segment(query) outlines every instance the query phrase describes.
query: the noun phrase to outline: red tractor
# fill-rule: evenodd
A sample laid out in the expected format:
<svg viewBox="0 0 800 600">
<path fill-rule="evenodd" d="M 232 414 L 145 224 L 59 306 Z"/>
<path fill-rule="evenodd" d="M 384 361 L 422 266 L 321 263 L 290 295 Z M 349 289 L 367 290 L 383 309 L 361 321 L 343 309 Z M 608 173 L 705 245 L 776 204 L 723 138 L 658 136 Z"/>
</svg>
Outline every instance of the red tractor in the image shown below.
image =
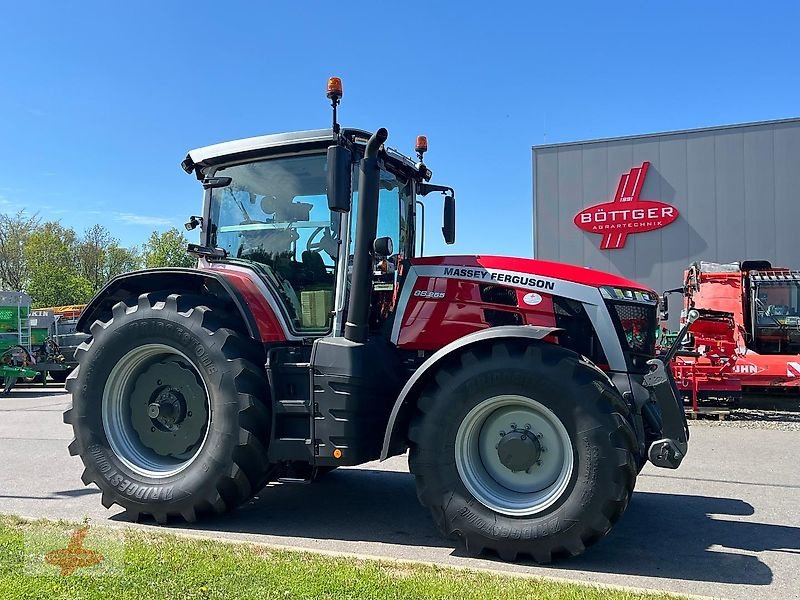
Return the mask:
<svg viewBox="0 0 800 600">
<path fill-rule="evenodd" d="M 735 402 L 746 392 L 766 393 L 781 392 L 800 392 L 800 272 L 784 268 L 775 268 L 767 261 L 746 261 L 726 264 L 703 262 L 693 263 L 686 272 L 684 286 L 666 293 L 661 305 L 666 307 L 668 293 L 682 292 L 684 304 L 681 317 L 684 324 L 689 311 L 695 311 L 698 317 L 690 327 L 685 343 L 677 352 L 672 366 L 679 389 L 690 400 L 695 411 L 703 400 Z"/>
<path fill-rule="evenodd" d="M 133 519 L 150 514 L 159 523 L 223 513 L 246 501 L 271 480 L 311 481 L 329 470 L 408 453 L 420 500 L 444 534 L 458 536 L 472 554 L 490 549 L 509 561 L 524 553 L 541 562 L 579 554 L 609 531 L 628 505 L 638 473 L 648 458 L 659 467 L 677 468 L 686 452 L 688 431 L 677 391 L 668 369 L 654 357 L 658 297 L 654 292 L 623 278 L 583 268 L 535 260 L 489 256 L 420 256 L 416 225 L 420 198 L 432 192 L 444 193 L 444 239 L 455 241 L 455 195 L 450 187 L 430 184 L 431 172 L 422 162 L 427 140 L 417 139 L 417 162 L 385 146 L 388 132 L 340 128 L 335 118 L 342 85 L 333 78 L 327 91 L 335 112 L 331 129 L 263 136 L 214 145 L 189 152 L 181 167 L 200 181 L 204 191 L 203 215 L 190 218 L 187 228 L 201 227 L 201 243 L 188 249 L 199 257 L 197 269 L 150 269 L 119 276 L 103 288 L 83 312 L 78 328 L 92 336 L 78 351 L 79 368 L 67 380 L 73 406 L 64 415 L 76 435 L 68 449 L 86 465 L 82 480 L 100 487 L 104 506 L 121 505 Z"/>
</svg>

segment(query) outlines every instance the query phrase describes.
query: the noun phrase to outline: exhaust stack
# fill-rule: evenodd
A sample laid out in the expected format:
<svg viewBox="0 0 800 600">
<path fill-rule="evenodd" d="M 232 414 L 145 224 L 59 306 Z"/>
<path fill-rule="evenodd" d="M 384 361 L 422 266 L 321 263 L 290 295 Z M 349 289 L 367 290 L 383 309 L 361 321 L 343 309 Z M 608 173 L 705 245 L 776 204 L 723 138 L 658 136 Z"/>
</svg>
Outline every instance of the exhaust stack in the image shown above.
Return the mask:
<svg viewBox="0 0 800 600">
<path fill-rule="evenodd" d="M 348 314 L 344 330 L 344 337 L 352 342 L 364 343 L 367 337 L 371 294 L 372 290 L 373 248 L 377 230 L 379 188 L 380 182 L 380 168 L 378 158 L 378 152 L 381 146 L 388 138 L 388 131 L 384 128 L 380 128 L 372 135 L 367 143 L 365 153 L 359 164 L 359 177 L 357 219 L 351 288 L 348 307 Z"/>
</svg>

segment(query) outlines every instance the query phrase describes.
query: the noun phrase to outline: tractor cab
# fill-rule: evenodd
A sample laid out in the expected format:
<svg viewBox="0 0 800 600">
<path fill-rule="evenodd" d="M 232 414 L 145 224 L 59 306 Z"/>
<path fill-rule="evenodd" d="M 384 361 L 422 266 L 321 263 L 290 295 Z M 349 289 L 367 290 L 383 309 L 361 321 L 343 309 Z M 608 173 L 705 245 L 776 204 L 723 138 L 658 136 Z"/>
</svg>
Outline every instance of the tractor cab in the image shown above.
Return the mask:
<svg viewBox="0 0 800 600">
<path fill-rule="evenodd" d="M 773 269 L 751 270 L 747 275 L 750 310 L 749 316 L 753 349 L 762 354 L 800 354 L 800 272 L 783 269 Z"/>
<path fill-rule="evenodd" d="M 257 137 L 220 144 L 191 151 L 181 165 L 200 179 L 205 189 L 203 215 L 187 222 L 187 230 L 201 225 L 201 244 L 190 248 L 213 269 L 217 258 L 229 265 L 241 264 L 259 271 L 279 300 L 279 308 L 289 326 L 291 336 L 342 335 L 360 229 L 356 225 L 359 201 L 359 162 L 363 157 L 370 134 L 362 130 L 341 128 L 334 122 L 334 128 Z M 423 204 L 417 199 L 438 187 L 426 183 L 431 174 L 422 161 L 416 162 L 392 149 L 384 148 L 377 162 L 378 205 L 374 220 L 375 234 L 366 231 L 375 242 L 367 251 L 375 261 L 371 271 L 372 292 L 369 305 L 369 329 L 379 329 L 393 309 L 404 261 L 423 252 L 422 245 L 415 244 L 418 209 Z"/>
</svg>

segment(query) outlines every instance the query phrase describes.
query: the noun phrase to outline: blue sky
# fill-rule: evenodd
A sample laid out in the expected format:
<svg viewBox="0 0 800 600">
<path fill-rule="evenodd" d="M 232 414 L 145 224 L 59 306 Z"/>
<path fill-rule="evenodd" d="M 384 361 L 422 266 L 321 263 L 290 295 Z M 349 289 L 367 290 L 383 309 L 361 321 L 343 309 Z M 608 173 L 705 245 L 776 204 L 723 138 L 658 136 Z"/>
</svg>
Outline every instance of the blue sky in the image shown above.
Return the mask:
<svg viewBox="0 0 800 600">
<path fill-rule="evenodd" d="M 180 224 L 200 209 L 200 186 L 178 166 L 188 149 L 220 141 L 280 131 L 326 127 L 330 116 L 323 89 L 329 74 L 344 78 L 343 124 L 369 129 L 387 126 L 391 145 L 411 155 L 416 134 L 428 134 L 430 149 L 426 159 L 438 182 L 454 186 L 458 193 L 458 243 L 452 250 L 441 244 L 439 200 L 430 195 L 427 252 L 485 252 L 531 256 L 531 145 L 554 142 L 799 116 L 800 84 L 797 4 L 789 2 L 534 2 L 503 3 L 429 2 L 189 2 L 115 3 L 5 2 L 0 49 L 3 61 L 0 101 L 0 211 L 22 207 L 80 230 L 99 221 L 126 244 L 140 244 L 152 230 Z"/>
</svg>

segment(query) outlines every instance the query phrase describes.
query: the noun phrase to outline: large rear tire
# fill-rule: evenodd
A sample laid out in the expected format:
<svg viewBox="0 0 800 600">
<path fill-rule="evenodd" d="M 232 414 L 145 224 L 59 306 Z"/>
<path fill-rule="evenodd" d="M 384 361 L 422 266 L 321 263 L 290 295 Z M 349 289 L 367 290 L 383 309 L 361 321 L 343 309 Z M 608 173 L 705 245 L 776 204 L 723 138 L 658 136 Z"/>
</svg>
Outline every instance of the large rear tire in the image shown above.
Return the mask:
<svg viewBox="0 0 800 600">
<path fill-rule="evenodd" d="M 92 338 L 75 351 L 79 366 L 70 376 L 66 385 L 72 396 L 72 405 L 64 414 L 64 421 L 72 425 L 75 437 L 69 448 L 71 455 L 80 455 L 85 467 L 82 477 L 84 484 L 94 483 L 101 489 L 103 506 L 121 505 L 134 520 L 147 513 L 163 524 L 177 515 L 190 522 L 205 514 L 226 512 L 251 498 L 268 478 L 267 448 L 270 424 L 267 383 L 262 369 L 263 357 L 258 344 L 223 326 L 210 309 L 174 294 L 160 301 L 145 293 L 135 303 L 117 303 L 108 322 L 96 321 L 91 327 Z"/>
<path fill-rule="evenodd" d="M 620 517 L 629 503 L 637 475 L 637 444 L 626 403 L 604 375 L 574 353 L 554 345 L 502 341 L 469 349 L 441 368 L 419 398 L 418 411 L 410 425 L 410 467 L 416 478 L 419 500 L 430 509 L 437 524 L 444 534 L 460 538 L 472 555 L 489 549 L 508 561 L 527 554 L 539 563 L 579 554 L 603 537 Z"/>
</svg>

